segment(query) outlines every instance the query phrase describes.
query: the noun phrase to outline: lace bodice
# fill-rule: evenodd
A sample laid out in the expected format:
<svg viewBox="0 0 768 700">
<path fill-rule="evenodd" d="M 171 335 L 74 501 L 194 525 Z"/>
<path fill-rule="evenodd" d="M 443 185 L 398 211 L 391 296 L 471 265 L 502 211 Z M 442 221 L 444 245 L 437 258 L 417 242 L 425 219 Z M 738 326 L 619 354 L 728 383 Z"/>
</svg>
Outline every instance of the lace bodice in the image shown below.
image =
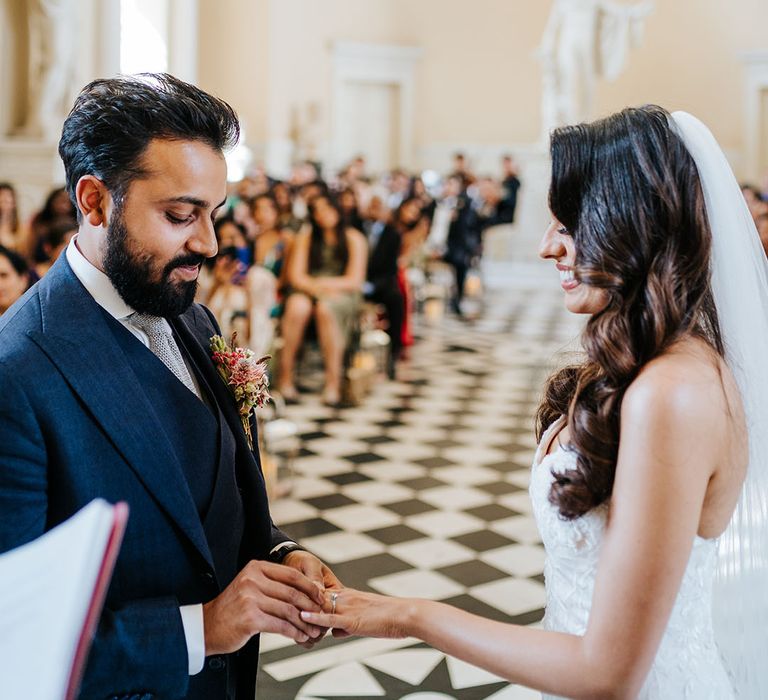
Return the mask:
<svg viewBox="0 0 768 700">
<path fill-rule="evenodd" d="M 696 537 L 689 562 L 667 627 L 653 664 L 638 698 L 642 700 L 730 700 L 734 695 L 714 640 L 711 610 L 712 588 L 717 556 L 717 541 Z M 563 520 L 548 499 L 554 473 L 575 467 L 576 454 L 559 446 L 541 460 L 538 451 L 531 474 L 530 493 L 534 513 L 546 552 L 545 575 L 547 602 L 543 624 L 546 629 L 580 635 L 586 631 L 591 605 L 601 546 L 607 522 L 608 504 L 603 504 L 573 521 Z M 544 452 L 549 444 L 551 435 L 562 427 L 561 421 L 552 426 L 542 440 L 540 451 Z"/>
</svg>

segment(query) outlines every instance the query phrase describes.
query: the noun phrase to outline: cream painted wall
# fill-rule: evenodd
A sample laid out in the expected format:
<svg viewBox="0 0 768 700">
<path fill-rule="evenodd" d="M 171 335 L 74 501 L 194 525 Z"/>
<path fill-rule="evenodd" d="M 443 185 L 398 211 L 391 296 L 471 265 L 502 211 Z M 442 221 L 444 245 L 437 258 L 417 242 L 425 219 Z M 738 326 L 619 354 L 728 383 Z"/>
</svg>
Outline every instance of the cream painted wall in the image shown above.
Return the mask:
<svg viewBox="0 0 768 700">
<path fill-rule="evenodd" d="M 321 156 L 327 148 L 330 137 L 331 113 L 332 46 L 335 41 L 351 40 L 369 43 L 404 43 L 400 19 L 394 8 L 395 0 L 320 0 L 268 0 L 270 17 L 270 75 L 269 134 L 271 139 L 284 140 L 289 138 L 294 114 L 303 110 L 312 102 L 318 105 L 318 146 Z"/>
<path fill-rule="evenodd" d="M 326 147 L 330 134 L 332 42 L 343 40 L 422 47 L 424 53 L 418 64 L 414 130 L 415 148 L 424 158 L 444 159 L 453 148 L 495 154 L 504 147 L 521 148 L 539 137 L 541 88 L 539 66 L 534 56 L 551 3 L 528 0 L 372 0 L 201 0 L 199 84 L 230 100 L 246 121 L 250 143 L 258 148 L 267 143 L 289 144 L 293 113 L 311 103 L 319 105 L 318 134 Z M 768 2 L 761 0 L 656 0 L 656 9 L 648 21 L 643 45 L 631 52 L 626 72 L 615 83 L 599 85 L 596 113 L 607 114 L 629 104 L 656 102 L 673 109 L 685 108 L 705 118 L 738 166 L 743 142 L 743 71 L 739 56 L 742 51 L 768 48 Z"/>
<path fill-rule="evenodd" d="M 424 54 L 419 73 L 420 82 L 417 103 L 416 139 L 421 144 L 445 142 L 488 143 L 510 142 L 522 143 L 534 141 L 539 135 L 540 74 L 534 53 L 544 28 L 550 3 L 519 0 L 476 0 L 472 3 L 440 0 L 396 0 L 409 43 L 424 47 Z"/>
<path fill-rule="evenodd" d="M 598 114 L 608 114 L 623 106 L 655 102 L 671 110 L 682 109 L 692 112 L 708 123 L 738 169 L 741 163 L 744 144 L 743 85 L 743 68 L 740 56 L 744 51 L 768 48 L 768 3 L 764 0 L 735 0 L 726 3 L 721 0 L 656 0 L 656 12 L 649 18 L 644 44 L 632 53 L 626 73 L 614 84 L 602 84 L 599 91 L 597 108 Z"/>
<path fill-rule="evenodd" d="M 265 0 L 199 0 L 199 45 L 198 82 L 199 86 L 229 101 L 238 112 L 245 128 L 248 142 L 258 144 L 267 141 L 267 98 L 269 82 L 268 61 L 268 6 Z"/>
</svg>

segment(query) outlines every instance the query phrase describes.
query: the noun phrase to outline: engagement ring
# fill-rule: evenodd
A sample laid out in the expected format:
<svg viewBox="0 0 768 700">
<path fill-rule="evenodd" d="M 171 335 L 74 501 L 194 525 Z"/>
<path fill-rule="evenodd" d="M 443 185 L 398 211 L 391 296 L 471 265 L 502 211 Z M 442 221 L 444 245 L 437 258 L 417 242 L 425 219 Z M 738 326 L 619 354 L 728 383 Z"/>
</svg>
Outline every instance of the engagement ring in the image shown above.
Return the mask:
<svg viewBox="0 0 768 700">
<path fill-rule="evenodd" d="M 339 595 L 338 592 L 332 592 L 331 595 L 331 614 L 335 614 L 336 612 L 336 608 L 337 600 Z"/>
</svg>

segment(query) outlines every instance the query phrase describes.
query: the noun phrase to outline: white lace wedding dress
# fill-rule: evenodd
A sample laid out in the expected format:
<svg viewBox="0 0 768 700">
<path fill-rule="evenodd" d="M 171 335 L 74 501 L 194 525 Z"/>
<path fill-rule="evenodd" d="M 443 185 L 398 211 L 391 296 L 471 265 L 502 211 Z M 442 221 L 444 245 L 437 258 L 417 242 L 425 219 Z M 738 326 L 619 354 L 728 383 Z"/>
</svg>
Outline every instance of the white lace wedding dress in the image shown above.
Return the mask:
<svg viewBox="0 0 768 700">
<path fill-rule="evenodd" d="M 608 507 L 605 503 L 573 521 L 563 520 L 548 499 L 553 478 L 552 473 L 574 468 L 576 457 L 574 453 L 559 446 L 541 459 L 564 422 L 560 419 L 543 436 L 535 459 L 531 476 L 530 493 L 534 513 L 545 549 L 546 611 L 543 624 L 546 629 L 579 635 L 586 633 L 601 545 L 607 521 Z M 731 700 L 734 695 L 715 643 L 712 621 L 712 588 L 717 556 L 717 541 L 696 537 L 690 559 L 665 633 L 653 664 L 639 695 L 639 700 Z"/>
</svg>

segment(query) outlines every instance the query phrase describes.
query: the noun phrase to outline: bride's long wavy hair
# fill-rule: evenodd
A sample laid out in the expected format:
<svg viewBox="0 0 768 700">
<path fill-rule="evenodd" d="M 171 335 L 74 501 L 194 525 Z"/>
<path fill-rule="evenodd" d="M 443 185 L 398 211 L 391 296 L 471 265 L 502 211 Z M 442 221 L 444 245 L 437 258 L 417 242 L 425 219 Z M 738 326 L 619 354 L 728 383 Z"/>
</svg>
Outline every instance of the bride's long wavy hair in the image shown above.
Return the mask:
<svg viewBox="0 0 768 700">
<path fill-rule="evenodd" d="M 703 338 L 720 357 L 724 350 L 710 284 L 711 233 L 696 165 L 680 139 L 669 126 L 669 113 L 656 105 L 626 109 L 601 121 L 556 129 L 551 139 L 552 177 L 549 195 L 550 210 L 574 238 L 576 254 L 575 273 L 580 282 L 603 289 L 607 294 L 607 306 L 588 320 L 582 339 L 586 359 L 580 364 L 563 368 L 549 379 L 536 418 L 537 438 L 559 415 L 567 415 L 571 446 L 577 454 L 577 468 L 555 474 L 549 498 L 564 519 L 575 519 L 610 498 L 614 482 L 620 429 L 620 410 L 625 391 L 646 364 L 663 353 L 676 341 L 691 334 Z"/>
</svg>

